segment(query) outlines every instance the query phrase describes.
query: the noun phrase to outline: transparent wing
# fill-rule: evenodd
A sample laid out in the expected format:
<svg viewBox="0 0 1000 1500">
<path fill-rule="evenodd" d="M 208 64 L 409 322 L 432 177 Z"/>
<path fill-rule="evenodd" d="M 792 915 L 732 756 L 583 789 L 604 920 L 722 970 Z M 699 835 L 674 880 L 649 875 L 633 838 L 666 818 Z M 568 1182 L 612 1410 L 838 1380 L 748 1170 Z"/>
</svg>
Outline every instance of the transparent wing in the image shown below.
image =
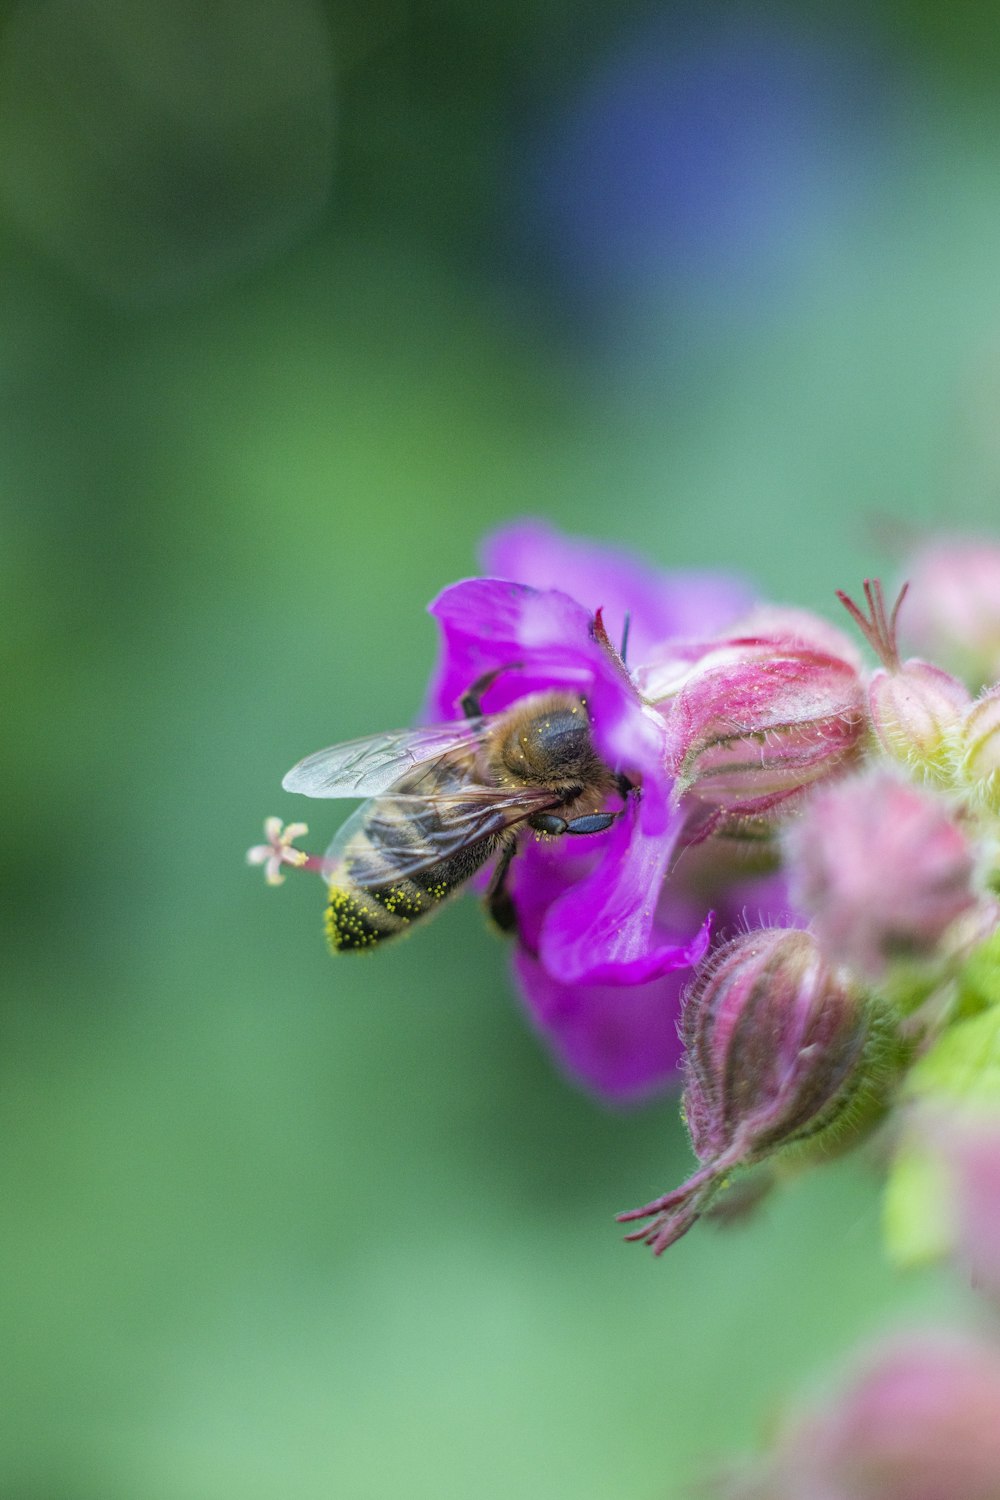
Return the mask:
<svg viewBox="0 0 1000 1500">
<path fill-rule="evenodd" d="M 542 788 L 505 792 L 497 788 L 472 785 L 452 793 L 427 795 L 389 794 L 366 802 L 343 824 L 324 856 L 324 872 L 328 881 L 347 865 L 353 883 L 363 888 L 385 884 L 388 872 L 401 879 L 426 869 L 469 846 L 523 822 L 534 813 L 558 806 L 558 798 Z"/>
<path fill-rule="evenodd" d="M 316 798 L 373 797 L 385 792 L 414 768 L 458 749 L 475 747 L 483 719 L 464 719 L 435 726 L 384 733 L 352 740 L 317 752 L 305 758 L 287 773 L 282 783 L 284 789 Z"/>
</svg>

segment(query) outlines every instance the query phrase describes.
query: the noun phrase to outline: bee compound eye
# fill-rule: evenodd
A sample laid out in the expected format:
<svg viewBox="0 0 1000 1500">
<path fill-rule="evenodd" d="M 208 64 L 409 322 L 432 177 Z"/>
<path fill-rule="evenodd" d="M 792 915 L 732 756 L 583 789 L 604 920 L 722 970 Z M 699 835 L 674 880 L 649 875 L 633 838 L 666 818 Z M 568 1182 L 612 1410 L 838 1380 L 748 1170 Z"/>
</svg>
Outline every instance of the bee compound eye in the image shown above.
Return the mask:
<svg viewBox="0 0 1000 1500">
<path fill-rule="evenodd" d="M 605 831 L 616 821 L 617 813 L 594 813 L 580 816 L 569 821 L 565 826 L 564 832 L 573 835 L 590 835 Z"/>
</svg>

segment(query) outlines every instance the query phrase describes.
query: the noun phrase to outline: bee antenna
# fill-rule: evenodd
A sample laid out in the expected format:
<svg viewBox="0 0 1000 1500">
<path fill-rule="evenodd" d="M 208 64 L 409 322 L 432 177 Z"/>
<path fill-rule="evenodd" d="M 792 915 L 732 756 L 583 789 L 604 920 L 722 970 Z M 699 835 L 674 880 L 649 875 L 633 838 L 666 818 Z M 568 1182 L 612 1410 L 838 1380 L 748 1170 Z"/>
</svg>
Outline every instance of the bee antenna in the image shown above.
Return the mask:
<svg viewBox="0 0 1000 1500">
<path fill-rule="evenodd" d="M 631 611 L 626 610 L 624 618 L 622 637 L 622 642 L 619 654 L 623 663 L 627 662 L 627 649 L 630 631 L 631 621 Z"/>
</svg>

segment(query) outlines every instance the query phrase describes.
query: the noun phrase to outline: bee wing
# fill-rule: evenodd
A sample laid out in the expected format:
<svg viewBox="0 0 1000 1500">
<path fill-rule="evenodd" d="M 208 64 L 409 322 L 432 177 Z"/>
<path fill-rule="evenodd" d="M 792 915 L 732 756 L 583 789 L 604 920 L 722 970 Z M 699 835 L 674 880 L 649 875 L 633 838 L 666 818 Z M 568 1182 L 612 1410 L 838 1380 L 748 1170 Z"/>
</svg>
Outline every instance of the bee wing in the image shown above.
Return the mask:
<svg viewBox="0 0 1000 1500">
<path fill-rule="evenodd" d="M 365 867 L 371 868 L 370 853 L 373 846 L 385 855 L 394 875 L 402 879 L 424 870 L 469 846 L 525 821 L 533 814 L 559 805 L 552 792 L 539 788 L 525 788 L 510 793 L 496 787 L 468 785 L 454 792 L 424 796 L 390 793 L 363 804 L 341 827 L 323 858 L 324 872 L 328 880 L 347 863 L 353 884 L 366 887 Z M 385 866 L 380 860 L 369 881 L 372 885 L 385 883 Z"/>
<path fill-rule="evenodd" d="M 282 783 L 284 789 L 316 798 L 375 797 L 387 790 L 414 768 L 457 749 L 476 745 L 482 719 L 464 719 L 435 726 L 384 733 L 348 741 L 314 753 L 301 761 L 286 774 Z"/>
</svg>

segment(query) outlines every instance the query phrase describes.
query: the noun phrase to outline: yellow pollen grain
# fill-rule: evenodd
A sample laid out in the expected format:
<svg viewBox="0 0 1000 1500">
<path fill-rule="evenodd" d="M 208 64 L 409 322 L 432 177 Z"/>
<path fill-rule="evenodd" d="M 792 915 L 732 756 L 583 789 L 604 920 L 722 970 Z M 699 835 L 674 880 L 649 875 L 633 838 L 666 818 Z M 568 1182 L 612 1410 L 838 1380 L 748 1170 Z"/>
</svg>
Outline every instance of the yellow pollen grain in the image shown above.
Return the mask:
<svg viewBox="0 0 1000 1500">
<path fill-rule="evenodd" d="M 368 948 L 375 946 L 379 939 L 379 933 L 368 930 L 363 919 L 367 919 L 370 924 L 377 924 L 377 916 L 367 906 L 363 906 L 347 891 L 337 888 L 331 888 L 325 916 L 325 929 L 330 949 L 335 952 L 345 947 Z"/>
</svg>

